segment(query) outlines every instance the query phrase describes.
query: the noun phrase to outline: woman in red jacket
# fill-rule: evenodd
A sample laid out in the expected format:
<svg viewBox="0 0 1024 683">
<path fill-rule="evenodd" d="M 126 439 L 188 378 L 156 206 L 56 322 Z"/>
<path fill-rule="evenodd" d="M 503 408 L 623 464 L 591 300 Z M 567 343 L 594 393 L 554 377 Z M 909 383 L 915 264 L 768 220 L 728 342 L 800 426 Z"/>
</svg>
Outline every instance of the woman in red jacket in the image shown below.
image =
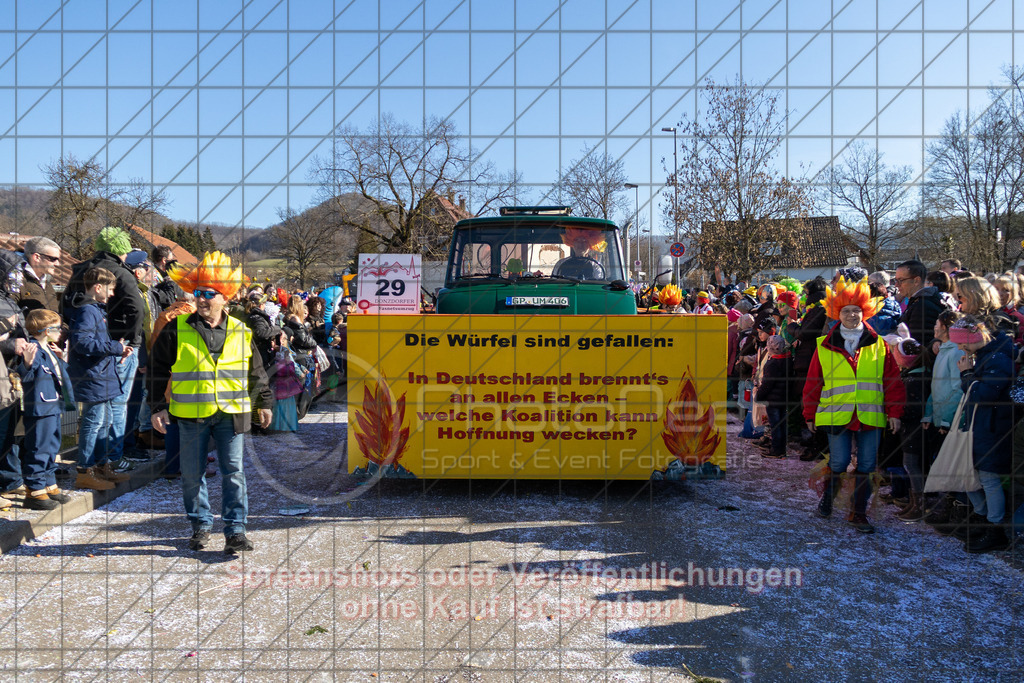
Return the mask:
<svg viewBox="0 0 1024 683">
<path fill-rule="evenodd" d="M 885 343 L 864 320 L 873 316 L 881 305 L 881 299 L 872 298 L 866 278 L 855 284 L 840 278 L 834 291 L 829 288 L 824 305 L 829 317 L 840 321 L 829 328 L 825 336 L 818 339 L 804 388 L 803 411 L 808 428 L 813 432 L 820 429 L 826 432 L 829 442 L 831 472 L 817 510 L 820 517 L 828 517 L 832 511 L 832 502 L 841 485 L 840 477 L 850 464 L 853 440 L 858 443 L 853 508 L 848 520 L 860 532 L 871 533 L 875 530 L 865 516 L 871 493 L 870 475 L 874 470 L 882 430 L 887 426 L 894 432 L 899 431 L 904 405 L 905 391 L 895 359 L 887 351 Z"/>
</svg>

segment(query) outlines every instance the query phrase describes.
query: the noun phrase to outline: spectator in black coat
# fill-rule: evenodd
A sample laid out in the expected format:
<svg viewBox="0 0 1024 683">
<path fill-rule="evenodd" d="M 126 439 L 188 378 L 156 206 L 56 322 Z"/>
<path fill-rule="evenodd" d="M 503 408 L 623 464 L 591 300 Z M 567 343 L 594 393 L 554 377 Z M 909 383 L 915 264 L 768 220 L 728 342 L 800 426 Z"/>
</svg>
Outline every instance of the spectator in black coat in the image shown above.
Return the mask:
<svg viewBox="0 0 1024 683">
<path fill-rule="evenodd" d="M 791 367 L 790 356 L 786 349 L 786 343 L 781 335 L 772 335 L 767 342 L 768 359 L 764 363 L 760 384 L 757 391 L 756 401 L 765 405 L 771 431 L 771 449 L 763 456 L 773 458 L 785 458 L 788 439 L 788 425 L 787 414 L 791 404 L 790 395 Z"/>
<path fill-rule="evenodd" d="M 900 320 L 907 327 L 912 338 L 919 341 L 925 347 L 929 346 L 934 338 L 934 325 L 940 313 L 946 309 L 938 289 L 927 282 L 928 270 L 922 262 L 915 260 L 902 262 L 897 268 L 895 277 L 890 281 L 897 286 L 898 298 L 907 299 L 907 305 Z"/>
<path fill-rule="evenodd" d="M 269 316 L 263 311 L 259 295 L 251 295 L 247 305 L 248 316 L 246 322 L 252 333 L 254 343 L 260 354 L 264 368 L 270 368 L 275 361 L 275 354 L 280 345 L 285 341 L 286 337 L 282 328 L 272 323 Z"/>
<path fill-rule="evenodd" d="M 289 340 L 289 346 L 298 353 L 307 354 L 313 351 L 317 343 L 306 326 L 307 309 L 300 296 L 294 295 L 289 298 L 284 321 L 284 330 Z"/>
</svg>

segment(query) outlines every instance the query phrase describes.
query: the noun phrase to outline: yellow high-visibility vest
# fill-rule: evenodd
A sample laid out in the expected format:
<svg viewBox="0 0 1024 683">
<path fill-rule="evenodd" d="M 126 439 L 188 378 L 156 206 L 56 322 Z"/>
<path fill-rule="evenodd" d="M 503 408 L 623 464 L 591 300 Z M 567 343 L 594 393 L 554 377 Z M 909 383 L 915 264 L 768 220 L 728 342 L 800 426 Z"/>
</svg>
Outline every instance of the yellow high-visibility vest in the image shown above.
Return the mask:
<svg viewBox="0 0 1024 683">
<path fill-rule="evenodd" d="M 860 422 L 867 426 L 883 428 L 887 421 L 884 408 L 884 391 L 883 380 L 885 359 L 887 350 L 884 341 L 880 336 L 874 344 L 860 349 L 855 372 L 843 353 L 824 348 L 828 336 L 817 339 L 818 356 L 824 380 L 824 384 L 815 418 L 815 426 L 842 426 L 850 423 L 856 410 Z"/>
<path fill-rule="evenodd" d="M 191 418 L 200 418 L 212 416 L 219 410 L 230 414 L 247 413 L 251 411 L 248 389 L 248 378 L 251 353 L 251 332 L 243 323 L 227 315 L 227 331 L 223 350 L 215 364 L 204 341 L 197 331 L 185 321 L 188 316 L 182 315 L 176 319 L 178 337 L 177 358 L 171 369 L 171 390 L 169 412 L 176 417 Z"/>
</svg>

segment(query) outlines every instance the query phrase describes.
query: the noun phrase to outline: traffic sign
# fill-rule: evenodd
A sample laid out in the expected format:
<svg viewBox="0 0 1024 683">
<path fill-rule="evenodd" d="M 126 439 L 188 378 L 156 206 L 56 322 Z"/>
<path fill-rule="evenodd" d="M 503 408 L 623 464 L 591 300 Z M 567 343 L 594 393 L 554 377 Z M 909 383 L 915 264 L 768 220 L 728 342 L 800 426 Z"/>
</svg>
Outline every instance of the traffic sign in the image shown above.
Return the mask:
<svg viewBox="0 0 1024 683">
<path fill-rule="evenodd" d="M 637 260 L 633 262 L 635 267 L 640 267 L 642 264 L 643 263 L 639 260 Z"/>
<path fill-rule="evenodd" d="M 674 257 L 681 257 L 685 254 L 686 248 L 684 244 L 678 242 L 671 244 L 670 250 L 670 254 Z"/>
</svg>

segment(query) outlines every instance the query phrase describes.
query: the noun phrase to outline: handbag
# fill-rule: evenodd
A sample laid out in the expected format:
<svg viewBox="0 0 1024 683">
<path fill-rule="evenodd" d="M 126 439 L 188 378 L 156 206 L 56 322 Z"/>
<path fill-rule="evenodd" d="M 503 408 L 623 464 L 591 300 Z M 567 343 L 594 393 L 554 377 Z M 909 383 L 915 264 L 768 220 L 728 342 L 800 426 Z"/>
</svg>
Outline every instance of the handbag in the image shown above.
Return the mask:
<svg viewBox="0 0 1024 683">
<path fill-rule="evenodd" d="M 326 372 L 330 367 L 330 362 L 324 350 L 319 345 L 315 347 L 315 358 L 316 364 L 320 371 L 321 372 Z"/>
<path fill-rule="evenodd" d="M 964 431 L 959 428 L 964 410 L 973 387 L 973 383 L 961 399 L 948 432 L 936 458 L 932 465 L 924 487 L 924 492 L 960 492 L 975 491 L 982 488 L 973 460 L 973 436 L 974 422 L 972 418 L 970 428 Z"/>
</svg>

